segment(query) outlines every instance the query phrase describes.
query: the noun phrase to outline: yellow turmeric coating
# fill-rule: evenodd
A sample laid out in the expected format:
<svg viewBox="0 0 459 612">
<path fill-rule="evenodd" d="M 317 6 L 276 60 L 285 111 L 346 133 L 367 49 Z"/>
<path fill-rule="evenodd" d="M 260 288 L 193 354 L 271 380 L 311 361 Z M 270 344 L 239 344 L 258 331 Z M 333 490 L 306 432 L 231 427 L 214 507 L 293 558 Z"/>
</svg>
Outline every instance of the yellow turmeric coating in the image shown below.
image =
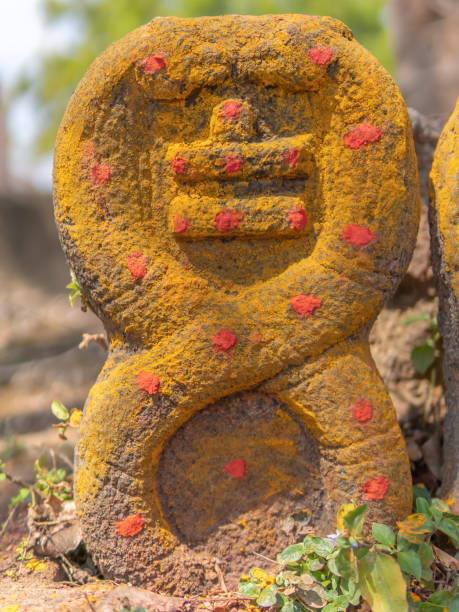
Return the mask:
<svg viewBox="0 0 459 612">
<path fill-rule="evenodd" d="M 432 185 L 432 207 L 435 205 L 439 232 L 442 237 L 442 247 L 446 269 L 451 276 L 451 285 L 457 300 L 459 303 L 459 165 L 459 98 L 455 109 L 445 126 L 438 144 L 430 176 Z"/>
<path fill-rule="evenodd" d="M 232 16 L 192 19 L 158 18 L 115 43 L 92 64 L 72 98 L 58 134 L 55 159 L 55 210 L 63 244 L 86 298 L 105 324 L 110 340 L 110 355 L 88 399 L 82 422 L 77 462 L 76 495 L 89 546 L 99 547 L 99 558 L 109 575 L 144 580 L 150 570 L 132 568 L 127 560 L 129 545 L 114 538 L 113 516 L 140 513 L 145 519 L 144 531 L 134 538 L 147 565 L 175 548 L 178 542 L 163 512 L 157 488 L 157 468 L 165 444 L 197 411 L 227 395 L 252 389 L 266 390 L 282 401 L 319 442 L 326 494 L 337 504 L 373 495 L 372 481 L 384 491 L 372 510 L 397 519 L 409 510 L 409 471 L 406 453 L 390 399 L 372 364 L 367 342 L 368 329 L 406 269 L 415 240 L 419 212 L 418 177 L 406 107 L 391 78 L 342 23 L 328 18 L 287 15 L 262 17 Z M 272 469 L 272 493 L 303 488 L 274 469 L 266 456 L 259 471 Z M 372 418 L 363 425 L 354 418 L 351 407 L 362 398 L 372 404 Z M 136 382 L 141 371 L 159 378 L 159 391 L 150 395 Z M 97 536 L 94 516 L 103 523 L 103 536 Z"/>
</svg>

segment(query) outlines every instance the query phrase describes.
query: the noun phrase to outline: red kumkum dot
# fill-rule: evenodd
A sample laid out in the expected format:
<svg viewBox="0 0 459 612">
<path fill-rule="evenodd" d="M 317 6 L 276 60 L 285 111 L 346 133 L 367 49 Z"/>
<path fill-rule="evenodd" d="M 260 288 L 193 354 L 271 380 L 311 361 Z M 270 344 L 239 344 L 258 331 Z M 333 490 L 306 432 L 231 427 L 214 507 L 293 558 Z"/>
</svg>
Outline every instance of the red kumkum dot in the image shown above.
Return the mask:
<svg viewBox="0 0 459 612">
<path fill-rule="evenodd" d="M 147 271 L 146 266 L 146 260 L 141 252 L 134 252 L 127 255 L 127 264 L 128 268 L 132 275 L 136 279 L 140 279 L 145 276 Z"/>
<path fill-rule="evenodd" d="M 348 224 L 341 234 L 342 239 L 356 247 L 365 247 L 377 239 L 377 235 L 366 227 L 355 224 Z"/>
<path fill-rule="evenodd" d="M 237 339 L 236 335 L 230 331 L 226 329 L 221 329 L 213 336 L 212 340 L 217 352 L 218 353 L 229 352 L 236 343 Z"/>
<path fill-rule="evenodd" d="M 177 233 L 182 233 L 186 231 L 189 227 L 189 221 L 185 218 L 179 216 L 174 218 L 174 232 Z"/>
<path fill-rule="evenodd" d="M 229 231 L 237 227 L 241 224 L 243 217 L 243 213 L 231 210 L 223 210 L 216 214 L 213 224 L 220 232 Z"/>
<path fill-rule="evenodd" d="M 141 66 L 145 74 L 153 74 L 158 72 L 162 69 L 166 67 L 166 63 L 164 57 L 160 54 L 154 54 L 149 56 L 142 61 Z"/>
<path fill-rule="evenodd" d="M 91 168 L 91 180 L 94 185 L 100 185 L 104 183 L 110 179 L 112 171 L 110 167 L 104 164 L 94 164 Z"/>
<path fill-rule="evenodd" d="M 368 400 L 360 399 L 351 407 L 352 413 L 355 419 L 360 422 L 366 422 L 372 418 L 372 405 Z"/>
<path fill-rule="evenodd" d="M 238 479 L 243 478 L 245 474 L 245 461 L 242 459 L 234 459 L 225 465 L 225 471 L 233 477 L 233 478 Z"/>
<path fill-rule="evenodd" d="M 128 517 L 122 521 L 118 522 L 115 527 L 117 534 L 124 537 L 131 537 L 137 535 L 142 529 L 144 524 L 144 520 L 142 516 L 138 514 L 128 516 Z"/>
<path fill-rule="evenodd" d="M 309 50 L 307 54 L 309 59 L 315 64 L 321 66 L 325 66 L 331 63 L 334 57 L 334 53 L 332 49 L 324 46 L 320 46 Z"/>
<path fill-rule="evenodd" d="M 233 120 L 240 114 L 242 107 L 242 103 L 233 101 L 227 101 L 223 106 L 221 110 L 221 115 L 224 117 L 225 121 L 229 122 Z"/>
<path fill-rule="evenodd" d="M 284 159 L 283 157 L 284 162 L 288 164 L 290 167 L 294 167 L 297 163 L 299 159 L 300 153 L 300 149 L 294 148 L 292 148 L 284 153 Z"/>
<path fill-rule="evenodd" d="M 308 318 L 314 311 L 322 305 L 322 300 L 315 297 L 301 294 L 298 295 L 294 296 L 290 299 L 290 304 L 297 314 L 304 318 Z"/>
<path fill-rule="evenodd" d="M 159 377 L 151 372 L 145 370 L 141 370 L 137 375 L 136 380 L 139 389 L 146 391 L 149 395 L 153 395 L 157 393 L 159 389 L 160 383 Z"/>
<path fill-rule="evenodd" d="M 362 123 L 351 128 L 348 133 L 343 136 L 343 141 L 344 145 L 354 150 L 358 149 L 365 145 L 379 141 L 381 139 L 382 133 L 380 129 L 367 123 Z"/>
<path fill-rule="evenodd" d="M 177 174 L 181 175 L 185 173 L 187 168 L 187 165 L 186 160 L 179 156 L 175 156 L 172 160 L 171 162 L 171 166 L 175 174 Z"/>
<path fill-rule="evenodd" d="M 307 225 L 308 221 L 305 209 L 301 207 L 296 207 L 288 212 L 291 227 L 298 231 L 302 230 Z"/>
<path fill-rule="evenodd" d="M 362 491 L 367 500 L 379 500 L 384 498 L 387 492 L 390 483 L 388 479 L 384 476 L 380 476 L 366 482 L 365 483 L 362 488 Z"/>
<path fill-rule="evenodd" d="M 225 168 L 224 166 L 224 171 L 229 174 L 235 173 L 239 171 L 242 165 L 243 161 L 232 154 L 229 154 L 224 160 Z"/>
</svg>

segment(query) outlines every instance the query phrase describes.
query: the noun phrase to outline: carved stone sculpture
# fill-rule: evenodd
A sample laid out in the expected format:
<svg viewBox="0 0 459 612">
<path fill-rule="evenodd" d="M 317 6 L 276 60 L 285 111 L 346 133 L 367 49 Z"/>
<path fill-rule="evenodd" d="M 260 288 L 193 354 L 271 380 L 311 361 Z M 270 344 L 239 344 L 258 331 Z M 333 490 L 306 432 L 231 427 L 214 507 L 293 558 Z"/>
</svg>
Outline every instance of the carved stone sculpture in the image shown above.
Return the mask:
<svg viewBox="0 0 459 612">
<path fill-rule="evenodd" d="M 455 109 L 443 130 L 435 152 L 431 174 L 429 219 L 431 232 L 432 262 L 439 293 L 439 327 L 443 340 L 444 351 L 443 372 L 446 393 L 447 413 L 444 424 L 444 456 L 442 494 L 451 500 L 453 511 L 459 512 L 459 311 L 458 307 L 459 299 L 459 99 Z"/>
<path fill-rule="evenodd" d="M 409 462 L 392 403 L 371 359 L 367 338 L 372 322 L 401 279 L 410 259 L 418 225 L 419 188 L 410 126 L 403 100 L 389 75 L 340 22 L 328 18 L 290 15 L 261 17 L 233 16 L 193 19 L 157 18 L 111 46 L 89 69 L 72 98 L 59 131 L 55 161 L 55 210 L 63 246 L 89 304 L 103 321 L 110 340 L 110 354 L 85 406 L 76 463 L 76 496 L 86 542 L 106 577 L 152 584 L 160 590 L 179 593 L 195 591 L 211 577 L 217 556 L 227 575 L 242 570 L 254 549 L 271 553 L 297 538 L 309 518 L 316 529 L 332 530 L 337 506 L 348 501 L 368 502 L 374 519 L 398 519 L 411 510 Z"/>
</svg>

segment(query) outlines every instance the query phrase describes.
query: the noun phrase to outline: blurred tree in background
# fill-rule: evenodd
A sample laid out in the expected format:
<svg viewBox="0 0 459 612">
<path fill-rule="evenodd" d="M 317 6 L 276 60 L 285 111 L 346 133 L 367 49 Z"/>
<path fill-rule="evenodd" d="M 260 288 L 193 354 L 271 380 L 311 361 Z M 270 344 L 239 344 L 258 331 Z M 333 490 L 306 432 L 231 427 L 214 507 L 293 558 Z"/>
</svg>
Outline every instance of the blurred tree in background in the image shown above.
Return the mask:
<svg viewBox="0 0 459 612">
<path fill-rule="evenodd" d="M 62 52 L 43 55 L 39 60 L 39 70 L 23 75 L 18 86 L 18 93 L 28 92 L 32 94 L 39 109 L 41 130 L 36 139 L 36 150 L 38 154 L 48 153 L 54 145 L 57 128 L 73 90 L 94 58 L 111 43 L 119 39 L 125 34 L 159 15 L 193 16 L 227 14 L 253 14 L 296 13 L 326 15 L 340 19 L 353 30 L 355 37 L 378 58 L 388 70 L 392 70 L 392 61 L 387 32 L 384 25 L 384 10 L 387 0 L 141 0 L 49 0 L 42 0 L 46 22 L 51 27 L 64 20 L 73 24 L 78 35 Z"/>
</svg>

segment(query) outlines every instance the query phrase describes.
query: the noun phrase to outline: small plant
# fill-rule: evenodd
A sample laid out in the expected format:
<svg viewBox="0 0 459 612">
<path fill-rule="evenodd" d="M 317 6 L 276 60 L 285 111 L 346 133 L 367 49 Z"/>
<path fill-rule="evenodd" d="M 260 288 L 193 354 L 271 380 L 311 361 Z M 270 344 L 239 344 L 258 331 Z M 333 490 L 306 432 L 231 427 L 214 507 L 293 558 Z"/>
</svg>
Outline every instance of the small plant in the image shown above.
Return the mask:
<svg viewBox="0 0 459 612">
<path fill-rule="evenodd" d="M 64 440 L 66 440 L 66 432 L 69 426 L 72 427 L 78 427 L 82 416 L 82 411 L 78 409 L 74 408 L 69 412 L 69 411 L 63 403 L 58 400 L 54 400 L 51 405 L 51 410 L 54 416 L 62 422 L 52 426 L 59 429 L 59 437 Z"/>
<path fill-rule="evenodd" d="M 80 286 L 73 271 L 74 270 L 70 270 L 71 282 L 65 286 L 70 291 L 69 296 L 69 300 L 72 307 L 74 307 L 77 299 L 80 298 L 83 307 L 84 303 L 84 299 L 82 295 L 82 291 Z"/>
<path fill-rule="evenodd" d="M 47 469 L 46 464 L 46 455 L 35 460 L 34 466 L 35 476 L 35 481 L 30 483 L 25 482 L 15 477 L 8 472 L 5 462 L 0 459 L 0 483 L 7 479 L 18 487 L 17 493 L 11 497 L 9 505 L 10 510 L 14 508 L 21 502 L 25 500 L 31 500 L 33 506 L 35 504 L 37 495 L 44 500 L 54 497 L 64 501 L 73 498 L 72 488 L 67 471 L 54 465 L 51 469 Z M 78 427 L 82 414 L 80 410 L 74 408 L 69 412 L 67 408 L 60 402 L 56 400 L 52 402 L 51 409 L 54 415 L 63 422 L 53 425 L 59 429 L 59 437 L 64 440 L 67 439 L 65 435 L 68 427 Z"/>
<path fill-rule="evenodd" d="M 302 542 L 289 546 L 276 557 L 282 569 L 274 576 L 259 568 L 252 568 L 248 575 L 242 576 L 239 582 L 239 590 L 243 595 L 253 598 L 258 608 L 270 608 L 284 612 L 303 612 L 307 611 L 338 612 L 345 611 L 357 606 L 362 598 L 369 604 L 373 612 L 438 612 L 459 610 L 459 596 L 457 586 L 457 573 L 451 576 L 447 589 L 433 591 L 436 587 L 431 566 L 434 560 L 431 539 L 437 531 L 445 534 L 455 549 L 459 548 L 459 516 L 450 514 L 448 505 L 440 499 L 431 499 L 425 489 L 415 486 L 416 512 L 400 522 L 396 534 L 388 525 L 373 523 L 371 528 L 373 543 L 365 537 L 363 528 L 367 505 L 356 507 L 351 504 L 344 505 L 338 514 L 338 532 L 324 538 L 308 534 Z"/>
<path fill-rule="evenodd" d="M 420 344 L 414 347 L 411 352 L 411 359 L 413 366 L 418 373 L 422 375 L 426 374 L 427 372 L 439 357 L 440 353 L 441 337 L 438 330 L 438 324 L 437 317 L 425 313 L 421 313 L 407 318 L 400 324 L 406 326 L 418 321 L 423 321 L 428 322 L 427 338 Z M 436 372 L 435 376 L 433 384 L 435 384 Z"/>
</svg>

